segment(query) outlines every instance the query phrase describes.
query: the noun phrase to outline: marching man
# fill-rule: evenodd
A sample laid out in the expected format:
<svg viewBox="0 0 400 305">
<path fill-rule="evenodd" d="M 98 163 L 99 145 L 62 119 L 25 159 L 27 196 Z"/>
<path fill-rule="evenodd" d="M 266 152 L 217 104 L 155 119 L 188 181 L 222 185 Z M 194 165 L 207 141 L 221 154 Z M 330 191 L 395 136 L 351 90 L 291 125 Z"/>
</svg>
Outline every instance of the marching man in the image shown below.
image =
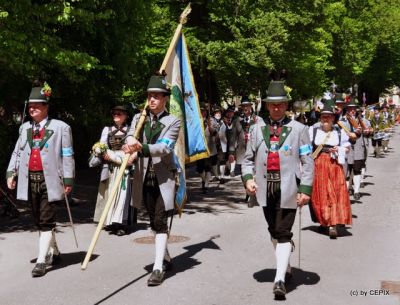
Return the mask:
<svg viewBox="0 0 400 305">
<path fill-rule="evenodd" d="M 312 151 L 307 127 L 299 122 L 289 119 L 285 114 L 290 99 L 285 90 L 283 81 L 272 81 L 269 86 L 266 101 L 266 106 L 269 112 L 269 116 L 266 121 L 258 120 L 250 136 L 242 166 L 242 176 L 247 192 L 256 196 L 259 205 L 263 208 L 264 216 L 268 224 L 268 228 L 275 251 L 277 266 L 273 289 L 274 294 L 276 298 L 284 298 L 286 293 L 285 282 L 285 274 L 289 270 L 288 279 L 290 275 L 289 260 L 293 245 L 291 230 L 295 220 L 297 207 L 301 207 L 309 201 L 312 191 L 314 164 L 311 155 Z"/>
<path fill-rule="evenodd" d="M 164 77 L 160 75 L 153 75 L 150 80 L 147 89 L 147 100 L 150 113 L 146 118 L 146 122 L 138 140 L 133 137 L 140 114 L 135 116 L 128 134 L 127 144 L 122 147 L 126 153 L 137 154 L 137 158 L 133 181 L 133 206 L 139 208 L 143 202 L 149 215 L 151 228 L 155 234 L 155 260 L 152 273 L 147 283 L 149 287 L 161 285 L 165 277 L 165 271 L 172 267 L 167 248 L 167 241 L 169 232 L 168 225 L 168 216 L 173 213 L 175 198 L 177 168 L 174 159 L 174 147 L 179 135 L 180 120 L 167 112 L 165 107 L 171 93 Z"/>
<path fill-rule="evenodd" d="M 10 189 L 17 187 L 17 199 L 30 202 L 34 222 L 40 232 L 39 243 L 39 251 L 35 267 L 32 271 L 32 277 L 44 276 L 48 265 L 55 264 L 61 261 L 55 238 L 56 216 L 56 203 L 64 199 L 67 194 L 71 192 L 75 173 L 75 167 L 72 144 L 72 135 L 70 126 L 59 120 L 48 118 L 49 98 L 51 94 L 51 88 L 45 83 L 36 82 L 33 87 L 28 101 L 28 111 L 32 120 L 23 124 L 20 129 L 19 136 L 10 160 L 7 171 L 7 184 Z"/>
</svg>

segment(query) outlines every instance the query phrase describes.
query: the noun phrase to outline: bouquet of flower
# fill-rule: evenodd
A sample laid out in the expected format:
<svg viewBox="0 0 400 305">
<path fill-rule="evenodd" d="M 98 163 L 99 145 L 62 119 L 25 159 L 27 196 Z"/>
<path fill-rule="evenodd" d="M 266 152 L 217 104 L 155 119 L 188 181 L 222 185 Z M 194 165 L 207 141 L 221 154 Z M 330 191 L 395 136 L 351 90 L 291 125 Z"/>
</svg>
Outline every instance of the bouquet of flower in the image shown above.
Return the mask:
<svg viewBox="0 0 400 305">
<path fill-rule="evenodd" d="M 41 93 L 47 97 L 48 98 L 50 97 L 52 93 L 52 89 L 51 88 L 47 82 L 44 82 L 44 85 L 41 91 Z"/>
<path fill-rule="evenodd" d="M 97 157 L 101 156 L 104 153 L 108 150 L 108 145 L 103 143 L 97 142 L 92 146 L 91 154 Z"/>
</svg>

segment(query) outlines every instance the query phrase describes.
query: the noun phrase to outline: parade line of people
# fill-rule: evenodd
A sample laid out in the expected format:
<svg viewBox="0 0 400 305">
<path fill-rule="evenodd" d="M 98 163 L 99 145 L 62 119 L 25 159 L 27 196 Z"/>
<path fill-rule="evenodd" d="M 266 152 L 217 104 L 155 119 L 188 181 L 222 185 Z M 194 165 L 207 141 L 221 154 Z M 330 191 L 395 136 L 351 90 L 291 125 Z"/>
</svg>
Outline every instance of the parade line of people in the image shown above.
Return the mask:
<svg viewBox="0 0 400 305">
<path fill-rule="evenodd" d="M 352 224 L 350 195 L 355 200 L 362 200 L 360 189 L 364 187 L 366 164 L 371 142 L 374 157 L 381 158 L 388 150 L 388 143 L 398 116 L 398 110 L 385 104 L 371 108 L 358 105 L 354 96 L 347 103 L 344 94 L 335 92 L 322 99 L 323 106 L 314 110 L 314 115 L 305 120 L 303 116 L 296 118 L 290 110 L 291 100 L 284 80 L 277 79 L 270 82 L 260 113 L 254 111 L 252 100 L 244 96 L 238 111 L 232 106 L 225 109 L 204 104 L 200 105 L 210 157 L 197 161 L 197 171 L 201 178 L 201 191 L 208 193 L 211 179 L 224 183 L 238 174 L 242 178 L 244 199 L 250 207 L 258 204 L 262 209 L 276 256 L 276 271 L 272 293 L 278 298 L 285 298 L 286 284 L 293 277 L 289 259 L 295 247 L 292 230 L 298 208 L 309 205 L 313 222 L 320 223 L 320 230 L 332 239 L 340 237 L 341 227 Z M 168 250 L 169 219 L 174 213 L 177 170 L 173 152 L 182 122 L 168 112 L 166 107 L 171 91 L 163 75 L 152 75 L 147 88 L 148 113 L 142 130 L 138 129 L 139 137 L 134 137 L 140 114 L 133 116 L 127 105 L 116 105 L 111 110 L 111 124 L 102 130 L 99 142 L 93 146 L 89 166 L 102 166 L 94 217 L 94 222 L 98 222 L 117 175 L 123 170 L 120 186 L 107 216 L 104 229 L 119 236 L 127 234 L 128 227 L 134 223 L 137 209 L 144 206 L 149 216 L 150 225 L 155 237 L 155 250 L 153 270 L 147 282 L 148 286 L 158 286 L 164 281 L 166 274 L 173 266 Z M 71 192 L 75 175 L 75 167 L 71 128 L 66 123 L 48 116 L 51 92 L 50 85 L 35 81 L 28 102 L 28 112 L 31 120 L 23 123 L 7 171 L 7 185 L 9 189 L 17 189 L 17 199 L 29 202 L 35 224 L 39 232 L 37 263 L 31 273 L 34 278 L 44 276 L 48 267 L 59 263 L 62 257 L 56 242 L 56 204 Z M 127 170 L 120 167 L 125 154 L 130 154 Z"/>
</svg>

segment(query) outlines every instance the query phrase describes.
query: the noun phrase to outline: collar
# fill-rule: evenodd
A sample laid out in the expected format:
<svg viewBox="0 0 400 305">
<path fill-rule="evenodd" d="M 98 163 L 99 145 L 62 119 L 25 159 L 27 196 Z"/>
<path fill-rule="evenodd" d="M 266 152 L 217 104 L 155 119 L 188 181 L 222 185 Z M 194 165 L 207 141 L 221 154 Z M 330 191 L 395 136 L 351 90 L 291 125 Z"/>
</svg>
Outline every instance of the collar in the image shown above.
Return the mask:
<svg viewBox="0 0 400 305">
<path fill-rule="evenodd" d="M 275 121 L 272 120 L 271 117 L 268 117 L 267 122 L 268 125 L 280 127 L 288 123 L 291 120 L 287 117 L 285 115 L 282 119 Z"/>
<path fill-rule="evenodd" d="M 163 116 L 165 115 L 163 114 L 167 112 L 164 110 L 162 111 L 156 115 L 157 117 L 157 121 Z M 156 116 L 150 112 L 150 120 L 152 121 L 154 116 Z"/>
<path fill-rule="evenodd" d="M 48 117 L 46 117 L 46 118 L 39 122 L 40 128 L 41 129 L 43 129 L 46 124 L 48 120 Z M 32 122 L 34 127 L 36 124 L 33 120 Z"/>
</svg>

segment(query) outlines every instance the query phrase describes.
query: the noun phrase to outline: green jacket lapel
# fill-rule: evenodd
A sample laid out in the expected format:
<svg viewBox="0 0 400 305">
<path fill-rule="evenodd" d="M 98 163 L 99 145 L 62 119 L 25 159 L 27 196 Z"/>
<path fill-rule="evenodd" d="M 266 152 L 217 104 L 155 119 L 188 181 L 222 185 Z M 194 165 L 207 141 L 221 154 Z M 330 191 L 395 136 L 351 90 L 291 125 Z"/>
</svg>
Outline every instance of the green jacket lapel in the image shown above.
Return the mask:
<svg viewBox="0 0 400 305">
<path fill-rule="evenodd" d="M 146 119 L 146 121 L 144 127 L 144 134 L 146 138 L 148 144 L 149 142 L 150 144 L 151 132 L 151 124 L 149 119 Z"/>
<path fill-rule="evenodd" d="M 50 120 L 48 120 L 45 125 L 44 128 L 45 128 L 45 132 L 43 137 L 40 143 L 39 142 L 40 151 L 44 146 L 45 144 L 48 140 L 54 133 L 54 131 L 52 130 L 47 129 L 50 123 Z"/>
<path fill-rule="evenodd" d="M 282 128 L 282 129 L 279 141 L 279 147 L 281 147 L 287 137 L 290 133 L 292 129 L 292 128 L 285 125 Z"/>
<path fill-rule="evenodd" d="M 268 149 L 270 149 L 270 134 L 269 125 L 268 125 L 261 127 L 263 136 L 265 142 Z"/>
<path fill-rule="evenodd" d="M 156 139 L 157 139 L 162 130 L 165 126 L 164 124 L 163 124 L 159 121 L 157 121 L 155 127 L 151 129 L 151 137 L 149 141 L 147 142 L 154 144 Z"/>
<path fill-rule="evenodd" d="M 33 137 L 32 128 L 30 128 L 26 130 L 27 132 L 27 140 L 29 144 L 30 148 L 32 148 L 33 144 Z"/>
</svg>

